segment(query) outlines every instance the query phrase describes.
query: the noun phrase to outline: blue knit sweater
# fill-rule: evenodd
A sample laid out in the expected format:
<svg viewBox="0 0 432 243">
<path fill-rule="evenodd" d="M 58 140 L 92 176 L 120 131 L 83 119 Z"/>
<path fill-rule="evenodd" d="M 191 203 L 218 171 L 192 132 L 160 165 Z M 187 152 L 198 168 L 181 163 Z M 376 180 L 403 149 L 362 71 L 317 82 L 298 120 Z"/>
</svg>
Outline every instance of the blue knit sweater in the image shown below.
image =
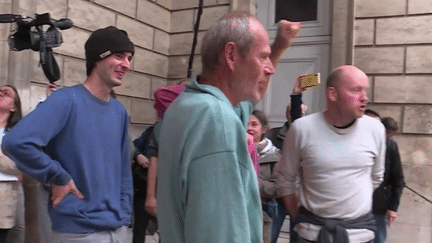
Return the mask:
<svg viewBox="0 0 432 243">
<path fill-rule="evenodd" d="M 84 195 L 83 200 L 70 193 L 60 203 L 56 208 L 49 207 L 49 211 L 52 221 L 53 230 L 58 232 L 75 233 L 88 233 L 116 229 L 129 223 L 132 210 L 132 199 L 133 191 L 131 169 L 128 148 L 128 115 L 122 104 L 113 98 L 106 102 L 94 97 L 82 84 L 71 87 L 63 88 L 55 92 L 32 112 L 23 119 L 3 137 L 2 150 L 16 162 L 19 169 L 45 184 L 65 185 L 72 178 L 79 189 Z"/>
</svg>

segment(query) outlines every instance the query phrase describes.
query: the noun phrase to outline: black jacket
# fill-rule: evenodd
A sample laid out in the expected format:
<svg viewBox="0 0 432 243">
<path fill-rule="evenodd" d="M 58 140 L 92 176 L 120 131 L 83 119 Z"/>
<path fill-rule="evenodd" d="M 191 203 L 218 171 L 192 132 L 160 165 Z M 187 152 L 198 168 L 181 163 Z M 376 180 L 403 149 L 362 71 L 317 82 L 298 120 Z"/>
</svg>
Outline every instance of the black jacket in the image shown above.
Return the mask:
<svg viewBox="0 0 432 243">
<path fill-rule="evenodd" d="M 143 154 L 145 156 L 149 159 L 153 156 L 157 157 L 158 149 L 158 145 L 153 130 L 154 126 L 151 126 L 144 130 L 144 132 L 138 138 L 133 141 L 133 145 L 135 146 L 135 150 L 133 158 L 135 159 L 139 154 Z M 144 168 L 137 163 L 132 163 L 132 170 L 134 186 L 134 197 L 143 199 L 146 197 L 147 185 L 147 176 L 148 168 Z"/>
<path fill-rule="evenodd" d="M 386 139 L 386 147 L 385 168 L 384 179 L 381 185 L 374 191 L 373 198 L 373 213 L 378 214 L 385 215 L 387 210 L 397 211 L 400 201 L 400 199 L 404 185 L 405 185 L 401 162 L 398 147 L 396 142 L 391 139 Z"/>
</svg>

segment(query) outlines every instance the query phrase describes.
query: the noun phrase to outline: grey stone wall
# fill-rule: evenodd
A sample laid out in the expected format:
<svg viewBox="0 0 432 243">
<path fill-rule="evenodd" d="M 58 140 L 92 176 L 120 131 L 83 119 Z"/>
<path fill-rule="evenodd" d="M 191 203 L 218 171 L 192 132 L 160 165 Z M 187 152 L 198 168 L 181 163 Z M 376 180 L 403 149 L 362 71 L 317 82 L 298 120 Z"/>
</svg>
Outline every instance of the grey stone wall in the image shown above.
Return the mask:
<svg viewBox="0 0 432 243">
<path fill-rule="evenodd" d="M 407 185 L 429 198 L 432 198 L 432 179 L 431 174 L 432 156 L 432 84 L 432 32 L 430 25 L 432 18 L 432 5 L 431 1 L 413 0 L 355 0 L 354 42 L 354 64 L 366 72 L 371 79 L 370 100 L 370 108 L 376 110 L 383 116 L 391 116 L 399 123 L 400 129 L 399 133 L 395 139 L 399 145 Z M 410 191 L 405 189 L 403 194 L 398 217 L 389 232 L 389 242 L 432 242 L 432 205 Z"/>
<path fill-rule="evenodd" d="M 32 16 L 36 13 L 50 12 L 52 18 L 57 19 L 67 17 L 74 21 L 74 26 L 70 29 L 62 31 L 64 42 L 59 48 L 55 48 L 56 58 L 61 70 L 61 79 L 55 83 L 61 86 L 68 86 L 81 83 L 86 79 L 85 66 L 84 44 L 91 32 L 97 29 L 111 25 L 127 31 L 136 48 L 136 52 L 131 65 L 131 70 L 125 78 L 124 85 L 115 89 L 119 100 L 124 104 L 129 113 L 131 120 L 131 137 L 137 137 L 146 126 L 155 122 L 156 117 L 153 108 L 153 93 L 158 87 L 167 85 L 169 37 L 170 27 L 170 2 L 162 1 L 132 0 L 128 1 L 98 0 L 89 1 L 81 0 L 9 0 L 9 3 L 2 4 L 2 9 L 9 7 L 1 13 L 10 12 Z M 0 48 L 2 58 L 1 67 L 3 76 L 1 78 L 2 83 L 10 83 L 16 85 L 22 97 L 25 114 L 29 112 L 36 106 L 38 98 L 45 93 L 45 86 L 48 82 L 38 64 L 39 54 L 28 50 L 18 53 L 9 51 L 5 41 L 11 26 L 3 24 L 0 27 Z M 8 58 L 8 54 L 15 58 Z"/>
<path fill-rule="evenodd" d="M 171 19 L 171 33 L 170 37 L 168 78 L 174 83 L 179 79 L 186 78 L 189 61 L 189 57 L 191 53 L 193 38 L 193 31 L 194 25 L 198 11 L 198 1 L 194 0 L 185 0 L 181 1 L 173 1 Z M 205 32 L 211 25 L 214 21 L 230 11 L 230 0 L 204 0 L 204 7 L 200 22 L 197 46 L 195 52 L 195 56 L 193 64 L 193 74 L 199 74 L 201 70 L 200 48 L 202 38 Z"/>
<path fill-rule="evenodd" d="M 104 0 L 2 0 L 0 4 L 1 13 L 12 13 L 32 16 L 36 13 L 50 12 L 52 18 L 57 19 L 66 17 L 73 20 L 74 26 L 70 29 L 62 31 L 64 42 L 60 47 L 54 49 L 56 59 L 61 71 L 61 79 L 56 82 L 59 86 L 68 86 L 81 83 L 85 80 L 85 65 L 84 44 L 91 32 L 97 29 L 111 25 L 127 31 L 136 48 L 136 52 L 131 65 L 131 70 L 127 75 L 122 86 L 115 88 L 119 100 L 124 104 L 130 115 L 131 123 L 131 137 L 137 137 L 146 126 L 154 123 L 156 116 L 153 107 L 154 98 L 152 93 L 159 87 L 175 83 L 180 79 L 185 78 L 187 74 L 187 67 L 193 39 L 193 28 L 198 9 L 198 0 L 130 0 L 124 1 Z M 0 84 L 13 84 L 18 88 L 23 104 L 24 113 L 30 112 L 36 105 L 40 96 L 44 95 L 47 80 L 38 64 L 39 60 L 39 53 L 28 50 L 20 52 L 11 52 L 7 44 L 7 38 L 12 27 L 12 24 L 0 24 Z M 217 19 L 232 9 L 253 10 L 255 5 L 252 0 L 204 0 L 204 6 L 194 64 L 194 74 L 198 74 L 201 70 L 200 55 L 200 42 L 206 29 Z"/>
</svg>

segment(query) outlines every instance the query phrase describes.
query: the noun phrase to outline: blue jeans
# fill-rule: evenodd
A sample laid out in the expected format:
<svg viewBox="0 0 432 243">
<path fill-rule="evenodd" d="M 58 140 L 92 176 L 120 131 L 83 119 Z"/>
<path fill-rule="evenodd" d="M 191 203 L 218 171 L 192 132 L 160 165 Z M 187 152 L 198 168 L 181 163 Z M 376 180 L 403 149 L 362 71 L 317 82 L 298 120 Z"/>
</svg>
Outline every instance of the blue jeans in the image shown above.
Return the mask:
<svg viewBox="0 0 432 243">
<path fill-rule="evenodd" d="M 384 243 L 386 242 L 387 224 L 386 217 L 385 215 L 375 214 L 374 213 L 374 218 L 376 222 L 377 228 L 376 234 L 375 237 L 375 243 Z"/>
<path fill-rule="evenodd" d="M 287 213 L 283 205 L 278 204 L 278 202 L 274 199 L 270 201 L 265 205 L 264 210 L 272 219 L 272 226 L 271 243 L 276 243 L 282 226 L 287 215 Z"/>
</svg>

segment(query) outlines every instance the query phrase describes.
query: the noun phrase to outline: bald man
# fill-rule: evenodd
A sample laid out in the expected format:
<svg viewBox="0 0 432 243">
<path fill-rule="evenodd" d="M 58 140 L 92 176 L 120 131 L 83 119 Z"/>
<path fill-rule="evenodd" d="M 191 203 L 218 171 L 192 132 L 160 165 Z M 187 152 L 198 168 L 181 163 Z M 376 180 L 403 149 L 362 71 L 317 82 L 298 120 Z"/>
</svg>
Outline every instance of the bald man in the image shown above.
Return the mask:
<svg viewBox="0 0 432 243">
<path fill-rule="evenodd" d="M 374 188 L 378 187 L 383 179 L 385 147 L 385 130 L 383 125 L 375 119 L 364 115 L 368 98 L 367 91 L 369 84 L 366 74 L 354 66 L 345 65 L 337 68 L 328 76 L 326 89 L 327 109 L 323 112 L 313 114 L 299 119 L 293 124 L 288 132 L 284 143 L 282 160 L 275 167 L 278 188 L 284 200 L 285 206 L 296 221 L 295 229 L 299 237 L 297 242 L 372 242 L 374 238 L 375 224 L 371 213 L 372 205 L 372 195 Z M 296 194 L 295 179 L 300 176 L 300 188 Z"/>
</svg>

